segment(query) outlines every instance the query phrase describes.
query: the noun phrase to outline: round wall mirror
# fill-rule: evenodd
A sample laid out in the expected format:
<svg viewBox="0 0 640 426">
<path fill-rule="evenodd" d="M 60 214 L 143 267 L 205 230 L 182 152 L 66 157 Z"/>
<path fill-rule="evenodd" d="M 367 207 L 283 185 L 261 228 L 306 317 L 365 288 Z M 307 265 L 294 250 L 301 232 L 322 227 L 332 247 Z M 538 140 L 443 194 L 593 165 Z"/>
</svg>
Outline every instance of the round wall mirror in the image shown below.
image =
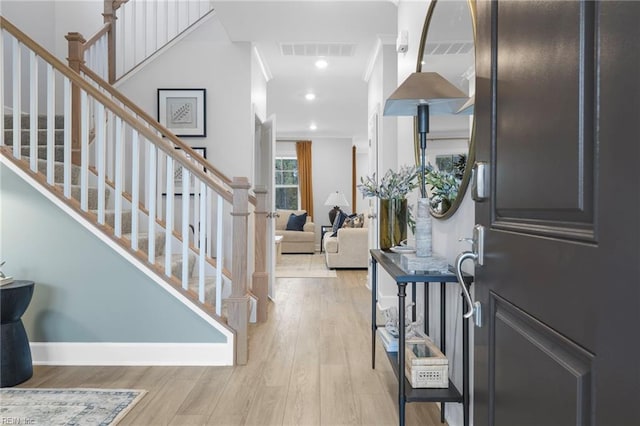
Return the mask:
<svg viewBox="0 0 640 426">
<path fill-rule="evenodd" d="M 418 54 L 416 72 L 437 72 L 462 91 L 472 97 L 475 91 L 475 0 L 433 0 L 430 4 L 424 24 Z M 472 166 L 475 160 L 473 104 L 469 102 L 460 105 L 461 111 L 457 114 L 430 116 L 430 131 L 427 136 L 427 163 L 432 166 L 432 171 L 427 179 L 427 187 L 431 201 L 431 215 L 437 218 L 444 219 L 451 217 L 456 211 L 464 196 L 470 180 Z M 414 144 L 416 164 L 420 166 L 419 139 L 416 120 L 414 121 Z"/>
</svg>

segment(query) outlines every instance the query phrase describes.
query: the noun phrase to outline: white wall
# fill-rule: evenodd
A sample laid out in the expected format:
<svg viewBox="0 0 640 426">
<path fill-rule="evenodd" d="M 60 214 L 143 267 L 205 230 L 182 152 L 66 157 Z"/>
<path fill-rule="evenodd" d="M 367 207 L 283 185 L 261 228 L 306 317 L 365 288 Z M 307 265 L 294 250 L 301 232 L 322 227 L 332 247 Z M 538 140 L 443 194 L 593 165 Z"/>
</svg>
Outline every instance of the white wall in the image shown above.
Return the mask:
<svg viewBox="0 0 640 426">
<path fill-rule="evenodd" d="M 317 240 L 319 246 L 319 225 L 330 225 L 328 213 L 335 206 L 324 206 L 325 201 L 331 192 L 339 191 L 344 194 L 350 206 L 341 208 L 347 213 L 352 213 L 354 208 L 351 204 L 352 194 L 352 140 L 348 138 L 334 138 L 330 139 L 314 139 L 312 144 L 313 168 L 314 214 L 318 227 Z"/>
<path fill-rule="evenodd" d="M 28 36 L 67 65 L 68 46 L 65 36 L 68 32 L 79 32 L 87 38 L 94 34 L 102 25 L 103 21 L 102 12 L 102 2 L 86 0 L 82 1 L 68 1 L 64 0 L 56 1 L 8 0 L 1 0 L 0 5 L 0 14 Z M 4 70 L 6 76 L 12 75 L 10 69 L 12 62 L 6 59 L 12 52 L 10 45 L 11 40 L 8 36 L 5 40 L 3 64 Z M 39 93 L 46 93 L 46 71 L 40 67 L 39 76 Z M 29 91 L 22 89 L 22 106 L 23 112 L 29 109 Z M 62 106 L 62 91 L 58 89 L 56 106 L 59 110 Z M 46 108 L 45 97 L 41 95 L 39 104 L 40 112 Z M 23 72 L 27 69 L 28 57 L 23 54 Z M 5 89 L 5 93 L 13 93 L 8 80 Z M 58 88 L 62 83 L 58 78 Z"/>
<path fill-rule="evenodd" d="M 251 66 L 251 100 L 254 107 L 254 111 L 261 121 L 265 121 L 267 118 L 267 81 L 261 67 L 259 58 L 254 47 L 252 45 Z"/>
<path fill-rule="evenodd" d="M 137 104 L 153 116 L 157 116 L 157 88 L 207 88 L 206 111 L 207 137 L 182 138 L 192 146 L 206 146 L 208 160 L 229 177 L 238 176 L 252 176 L 253 170 L 254 116 L 252 112 L 252 99 L 256 95 L 252 93 L 252 46 L 248 43 L 231 43 L 218 20 L 214 18 L 206 22 L 179 42 L 172 48 L 164 52 L 147 64 L 144 70 L 133 75 L 119 85 L 119 89 Z"/>
<path fill-rule="evenodd" d="M 86 38 L 90 37 L 100 29 L 103 23 L 103 2 L 93 0 L 76 1 L 58 0 L 54 1 L 48 0 L 3 0 L 0 4 L 0 13 L 7 19 L 34 40 L 59 58 L 64 61 L 67 55 L 67 42 L 64 36 L 69 32 L 79 32 Z"/>
</svg>

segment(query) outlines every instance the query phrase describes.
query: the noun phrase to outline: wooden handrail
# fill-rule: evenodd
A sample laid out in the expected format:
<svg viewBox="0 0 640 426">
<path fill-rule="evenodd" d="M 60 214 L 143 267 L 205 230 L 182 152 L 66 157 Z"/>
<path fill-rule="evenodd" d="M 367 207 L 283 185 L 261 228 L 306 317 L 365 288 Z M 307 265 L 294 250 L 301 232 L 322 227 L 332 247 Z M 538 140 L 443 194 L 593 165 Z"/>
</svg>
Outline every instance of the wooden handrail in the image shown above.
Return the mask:
<svg viewBox="0 0 640 426">
<path fill-rule="evenodd" d="M 108 33 L 111 28 L 111 23 L 105 23 L 101 29 L 83 44 L 83 48 L 85 51 L 87 50 L 93 45 L 102 37 L 106 34 Z"/>
<path fill-rule="evenodd" d="M 140 125 L 139 120 L 106 96 L 99 90 L 89 83 L 85 79 L 43 48 L 27 35 L 21 31 L 5 18 L 0 15 L 0 28 L 4 29 L 10 33 L 30 49 L 64 75 L 75 85 L 83 90 L 113 112 L 146 138 L 150 142 L 154 144 L 172 158 L 176 159 L 177 157 L 173 146 L 158 136 L 152 130 Z M 211 187 L 228 202 L 233 203 L 233 194 L 215 181 L 202 170 L 191 162 L 181 162 L 182 166 L 190 170 L 190 172 Z"/>
<path fill-rule="evenodd" d="M 168 129 L 156 120 L 149 114 L 143 110 L 132 101 L 108 83 L 88 67 L 84 63 L 80 67 L 82 72 L 97 83 L 114 97 L 137 115 L 143 119 L 149 124 L 159 131 L 168 139 L 187 153 L 203 167 L 209 170 L 226 184 L 230 184 L 232 180 L 216 168 Z"/>
<path fill-rule="evenodd" d="M 118 9 L 124 4 L 128 2 L 130 0 L 114 0 L 112 3 L 114 11 Z"/>
</svg>

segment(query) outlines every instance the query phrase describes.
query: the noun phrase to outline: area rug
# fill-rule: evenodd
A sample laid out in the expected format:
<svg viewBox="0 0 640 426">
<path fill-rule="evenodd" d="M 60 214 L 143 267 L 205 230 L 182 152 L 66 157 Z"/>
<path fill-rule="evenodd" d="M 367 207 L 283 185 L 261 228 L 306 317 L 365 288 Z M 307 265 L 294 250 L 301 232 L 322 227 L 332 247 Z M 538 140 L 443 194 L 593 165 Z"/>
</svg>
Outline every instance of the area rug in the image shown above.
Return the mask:
<svg viewBox="0 0 640 426">
<path fill-rule="evenodd" d="M 125 416 L 146 393 L 146 390 L 114 389 L 49 389 L 5 388 L 0 390 L 0 420 L 9 422 L 4 424 L 41 425 L 53 426 L 70 425 L 102 426 L 115 425 Z"/>
<path fill-rule="evenodd" d="M 314 254 L 283 254 L 280 261 L 277 263 L 275 273 L 276 277 L 287 278 L 333 278 L 337 277 L 336 271 L 328 268 L 325 263 L 324 255 L 320 253 Z"/>
</svg>

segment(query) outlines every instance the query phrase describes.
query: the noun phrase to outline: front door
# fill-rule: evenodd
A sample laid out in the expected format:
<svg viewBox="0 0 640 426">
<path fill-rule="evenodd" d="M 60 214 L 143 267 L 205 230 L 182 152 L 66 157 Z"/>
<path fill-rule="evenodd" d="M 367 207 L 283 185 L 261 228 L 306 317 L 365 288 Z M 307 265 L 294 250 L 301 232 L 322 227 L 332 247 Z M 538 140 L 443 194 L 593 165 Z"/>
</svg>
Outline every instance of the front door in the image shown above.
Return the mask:
<svg viewBox="0 0 640 426">
<path fill-rule="evenodd" d="M 640 1 L 478 1 L 477 89 L 476 94 L 477 160 L 489 163 L 491 182 L 488 200 L 476 203 L 476 220 L 486 228 L 484 266 L 476 267 L 475 297 L 482 303 L 483 326 L 475 329 L 474 378 L 474 422 L 475 426 L 640 425 L 640 180 L 638 176 L 640 135 Z"/>
</svg>

